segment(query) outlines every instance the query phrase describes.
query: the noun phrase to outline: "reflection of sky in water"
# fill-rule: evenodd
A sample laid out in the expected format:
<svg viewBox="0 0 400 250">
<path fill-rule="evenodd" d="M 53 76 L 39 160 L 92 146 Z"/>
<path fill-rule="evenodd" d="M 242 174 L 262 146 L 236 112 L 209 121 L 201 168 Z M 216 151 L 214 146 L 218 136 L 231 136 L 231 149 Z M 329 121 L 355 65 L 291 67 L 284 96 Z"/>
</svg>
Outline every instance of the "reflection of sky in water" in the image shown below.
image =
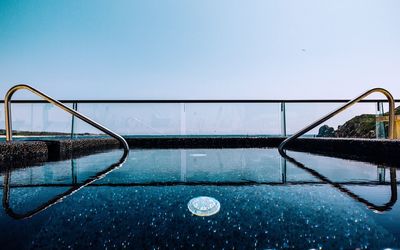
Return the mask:
<svg viewBox="0 0 400 250">
<path fill-rule="evenodd" d="M 285 163 L 275 148 L 270 149 L 187 149 L 175 150 L 165 149 L 143 150 L 131 150 L 126 163 L 120 168 L 110 173 L 97 183 L 125 183 L 160 182 L 178 182 L 182 181 L 193 182 L 263 182 L 282 183 L 282 174 L 286 174 L 286 180 L 290 182 L 320 182 L 315 178 L 305 171 L 296 167 L 290 163 Z M 46 163 L 41 166 L 13 171 L 12 179 L 13 183 L 71 183 L 73 172 L 79 182 L 100 171 L 108 164 L 112 164 L 120 155 L 120 150 L 108 152 L 65 161 Z M 372 164 L 340 159 L 330 158 L 291 151 L 290 155 L 311 168 L 316 170 L 333 181 L 344 182 L 377 182 L 379 173 L 389 182 L 389 171 Z"/>
<path fill-rule="evenodd" d="M 325 185 L 308 173 L 281 159 L 276 149 L 200 149 L 164 150 L 131 150 L 128 160 L 124 166 L 52 207 L 30 219 L 23 221 L 13 221 L 1 210 L 0 215 L 0 226 L 5 232 L 0 238 L 1 243 L 6 242 L 11 234 L 19 240 L 12 243 L 26 248 L 30 246 L 50 248 L 55 245 L 45 245 L 45 242 L 57 242 L 57 247 L 78 244 L 99 247 L 128 244 L 141 248 L 163 247 L 197 247 L 210 248 L 214 246 L 218 248 L 236 246 L 264 248 L 277 248 L 295 246 L 299 248 L 315 248 L 320 246 L 330 248 L 352 248 L 361 247 L 378 248 L 399 246 L 400 228 L 395 222 L 399 220 L 399 205 L 395 205 L 391 211 L 378 215 L 332 187 Z M 26 211 L 66 190 L 66 186 L 50 187 L 32 187 L 41 184 L 72 184 L 75 176 L 78 183 L 94 175 L 118 159 L 121 152 L 117 150 L 76 159 L 52 163 L 46 163 L 41 166 L 17 170 L 12 173 L 10 206 L 18 211 Z M 371 202 L 382 204 L 390 199 L 389 170 L 370 164 L 293 152 L 288 153 L 297 160 L 334 181 L 346 183 L 345 187 Z M 212 196 L 222 204 L 218 214 L 205 218 L 193 217 L 187 209 L 188 200 L 198 196 Z M 384 172 L 385 185 L 379 185 L 378 173 Z M 195 185 L 205 181 L 206 185 Z"/>
</svg>

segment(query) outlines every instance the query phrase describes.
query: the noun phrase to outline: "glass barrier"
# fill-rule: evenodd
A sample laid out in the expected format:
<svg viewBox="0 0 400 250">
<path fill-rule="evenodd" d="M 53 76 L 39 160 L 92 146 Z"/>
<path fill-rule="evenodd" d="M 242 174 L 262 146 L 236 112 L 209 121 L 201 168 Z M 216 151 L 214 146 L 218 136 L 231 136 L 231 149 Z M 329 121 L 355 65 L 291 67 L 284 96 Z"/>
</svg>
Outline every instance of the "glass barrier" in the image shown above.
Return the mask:
<svg viewBox="0 0 400 250">
<path fill-rule="evenodd" d="M 278 102 L 270 103 L 81 103 L 77 102 L 76 106 L 72 103 L 67 103 L 68 107 L 75 108 L 83 114 L 116 132 L 123 135 L 140 136 L 169 136 L 182 135 L 186 136 L 249 135 L 280 136 L 290 135 L 342 105 L 344 103 L 332 103 L 326 102 L 316 103 L 298 102 L 282 103 Z M 71 130 L 75 136 L 89 135 L 101 135 L 101 132 L 79 119 L 73 119 L 71 115 L 50 104 L 42 103 L 13 103 L 12 114 L 14 135 L 24 135 L 35 136 L 39 135 L 70 136 Z M 342 133 L 334 133 L 338 128 L 356 116 L 365 115 L 354 123 L 362 126 L 356 128 L 348 126 L 354 130 L 363 130 L 363 136 L 351 134 L 355 137 L 387 138 L 387 121 L 388 103 L 362 102 L 335 116 L 322 125 L 309 132 L 306 136 L 315 136 L 319 134 L 328 137 L 347 137 Z M 0 139 L 4 138 L 4 108 L 3 103 L 0 107 Z M 327 125 L 324 131 L 319 131 L 323 125 Z M 342 130 L 348 129 L 342 126 Z"/>
<path fill-rule="evenodd" d="M 272 135 L 276 136 L 281 134 L 280 121 L 280 104 L 260 103 L 208 103 L 190 103 L 185 105 L 184 110 L 185 127 L 183 130 L 185 134 L 192 135 Z"/>
<path fill-rule="evenodd" d="M 357 134 L 357 129 L 362 129 L 364 135 L 365 130 L 371 130 L 371 135 L 375 136 L 375 127 L 376 103 L 358 103 L 333 117 L 320 126 L 308 132 L 305 136 L 317 136 L 320 132 L 320 128 L 325 125 L 333 129 L 321 131 L 321 135 L 325 137 L 347 137 L 343 135 L 349 132 Z M 286 103 L 286 126 L 287 134 L 290 135 L 296 132 L 315 121 L 326 115 L 332 111 L 343 105 L 343 103 Z M 339 126 L 343 126 L 348 121 L 360 115 L 368 115 L 359 118 L 358 122 L 354 124 L 361 124 L 361 127 L 355 128 L 352 124 L 348 124 L 348 128 L 352 131 L 346 131 L 347 127 L 343 127 L 340 131 L 334 134 L 333 130 L 338 130 Z"/>
<path fill-rule="evenodd" d="M 44 136 L 49 135 L 70 136 L 71 130 L 71 115 L 51 104 L 43 103 L 12 103 L 12 128 L 14 132 L 13 135 L 17 137 L 20 136 Z M 1 134 L 5 134 L 4 130 L 5 128 L 5 120 L 4 105 L 0 105 L 0 126 Z M 67 104 L 67 106 L 72 107 L 72 104 Z"/>
<path fill-rule="evenodd" d="M 125 135 L 280 135 L 281 131 L 280 124 L 280 117 L 279 104 L 225 103 L 169 103 L 165 104 L 149 103 L 138 104 L 78 104 L 78 111 L 90 117 L 96 121 L 112 129 L 116 132 Z M 80 121 L 76 121 L 74 131 L 77 133 L 98 133 L 95 129 L 88 125 Z"/>
<path fill-rule="evenodd" d="M 0 135 L 5 134 L 5 130 L 4 132 L 5 126 L 5 120 L 4 122 L 5 117 L 4 108 L 4 104 L 0 102 Z"/>
<path fill-rule="evenodd" d="M 181 124 L 180 103 L 164 104 L 151 103 L 127 104 L 114 103 L 110 104 L 106 103 L 91 104 L 78 104 L 77 110 L 99 123 L 111 129 L 115 132 L 124 135 L 179 135 L 181 130 L 180 126 Z M 75 122 L 75 126 L 74 131 L 77 133 L 101 133 L 99 131 L 88 124 L 77 119 Z"/>
</svg>

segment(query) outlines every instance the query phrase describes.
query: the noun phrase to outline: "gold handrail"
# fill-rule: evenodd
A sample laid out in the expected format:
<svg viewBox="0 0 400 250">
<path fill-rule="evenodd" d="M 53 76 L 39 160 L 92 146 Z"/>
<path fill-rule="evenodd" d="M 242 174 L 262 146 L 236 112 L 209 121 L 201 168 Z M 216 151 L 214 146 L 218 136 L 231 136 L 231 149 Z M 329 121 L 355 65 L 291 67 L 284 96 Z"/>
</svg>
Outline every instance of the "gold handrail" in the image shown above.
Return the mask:
<svg viewBox="0 0 400 250">
<path fill-rule="evenodd" d="M 111 130 L 103 126 L 80 113 L 70 108 L 58 101 L 54 99 L 34 88 L 28 85 L 24 84 L 16 85 L 9 89 L 4 98 L 5 116 L 6 141 L 12 141 L 12 134 L 11 103 L 11 99 L 13 95 L 16 91 L 24 89 L 28 90 L 42 98 L 50 103 L 75 116 L 88 123 L 98 129 L 120 141 L 124 149 L 124 151 L 127 155 L 129 152 L 129 148 L 128 144 L 124 138 Z"/>
<path fill-rule="evenodd" d="M 287 144 L 296 139 L 302 135 L 313 129 L 327 120 L 339 113 L 345 110 L 356 103 L 373 93 L 378 92 L 383 94 L 388 99 L 389 105 L 389 132 L 388 139 L 394 139 L 395 119 L 395 112 L 394 114 L 395 106 L 395 102 L 393 97 L 390 92 L 382 88 L 374 88 L 367 91 L 362 94 L 356 98 L 352 100 L 325 116 L 312 123 L 291 136 L 286 139 L 280 144 L 278 148 L 279 152 L 284 153 L 284 149 Z"/>
</svg>

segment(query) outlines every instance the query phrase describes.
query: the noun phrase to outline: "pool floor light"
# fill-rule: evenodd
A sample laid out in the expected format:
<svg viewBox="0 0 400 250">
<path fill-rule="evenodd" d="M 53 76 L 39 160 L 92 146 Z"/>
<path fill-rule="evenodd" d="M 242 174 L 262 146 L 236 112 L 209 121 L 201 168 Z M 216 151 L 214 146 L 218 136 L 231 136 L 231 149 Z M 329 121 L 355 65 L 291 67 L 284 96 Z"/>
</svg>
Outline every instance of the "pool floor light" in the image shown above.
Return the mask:
<svg viewBox="0 0 400 250">
<path fill-rule="evenodd" d="M 196 197 L 192 199 L 188 202 L 188 208 L 191 213 L 197 216 L 210 216 L 215 214 L 219 212 L 220 208 L 220 202 L 214 198 L 205 196 L 199 196 L 201 197 Z"/>
</svg>

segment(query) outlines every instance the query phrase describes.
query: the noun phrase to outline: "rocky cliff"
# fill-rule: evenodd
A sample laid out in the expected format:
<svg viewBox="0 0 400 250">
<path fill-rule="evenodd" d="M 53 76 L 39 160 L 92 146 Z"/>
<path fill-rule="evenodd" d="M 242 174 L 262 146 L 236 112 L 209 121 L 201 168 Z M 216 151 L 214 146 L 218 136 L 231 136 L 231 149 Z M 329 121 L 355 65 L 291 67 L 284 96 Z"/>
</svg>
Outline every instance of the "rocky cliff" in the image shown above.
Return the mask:
<svg viewBox="0 0 400 250">
<path fill-rule="evenodd" d="M 338 128 L 335 132 L 335 137 L 345 138 L 349 137 L 350 138 L 375 138 L 376 136 L 375 128 L 376 128 L 376 115 L 364 114 L 363 115 L 357 116 L 351 119 L 344 124 L 338 127 Z"/>
<path fill-rule="evenodd" d="M 319 130 L 317 137 L 329 137 L 352 138 L 376 138 L 376 116 L 372 114 L 361 114 L 363 115 L 356 116 L 343 124 L 343 125 L 338 126 L 338 130 L 334 130 L 334 128 L 327 125 L 323 125 Z M 395 109 L 395 115 L 400 115 L 400 106 Z M 385 129 L 387 132 L 387 124 L 385 124 Z M 389 115 L 386 112 L 385 115 Z"/>
</svg>

